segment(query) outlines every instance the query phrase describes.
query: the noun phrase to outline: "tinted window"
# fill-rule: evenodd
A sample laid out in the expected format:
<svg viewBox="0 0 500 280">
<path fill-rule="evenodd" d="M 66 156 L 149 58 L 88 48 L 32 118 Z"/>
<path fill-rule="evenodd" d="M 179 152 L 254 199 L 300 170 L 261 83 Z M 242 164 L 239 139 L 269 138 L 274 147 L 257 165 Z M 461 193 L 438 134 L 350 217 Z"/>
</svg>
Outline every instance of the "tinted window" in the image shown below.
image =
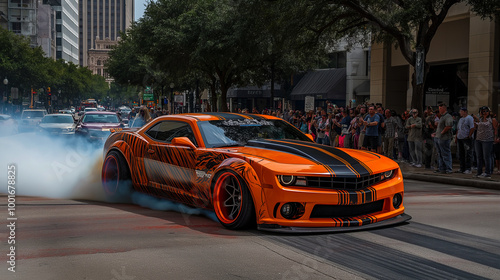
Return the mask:
<svg viewBox="0 0 500 280">
<path fill-rule="evenodd" d="M 42 123 L 74 123 L 74 120 L 72 116 L 68 115 L 66 116 L 46 116 L 42 119 Z"/>
<path fill-rule="evenodd" d="M 155 140 L 158 141 L 170 143 L 173 138 L 180 137 L 187 137 L 196 145 L 196 141 L 193 132 L 191 128 L 187 123 L 175 121 L 164 121 L 155 125 L 145 133 Z"/>
<path fill-rule="evenodd" d="M 93 114 L 89 115 L 85 114 L 83 119 L 82 122 L 87 123 L 118 123 L 120 122 L 117 116 L 118 115 L 114 115 L 102 114 L 103 115 Z"/>
<path fill-rule="evenodd" d="M 41 118 L 45 116 L 45 112 L 43 111 L 23 111 L 22 118 L 24 119 L 37 118 Z"/>
<path fill-rule="evenodd" d="M 222 120 L 198 122 L 198 125 L 206 147 L 240 146 L 244 146 L 249 140 L 260 139 L 287 139 L 307 141 L 311 141 L 307 136 L 293 126 L 286 122 L 281 120 L 267 120 L 245 119 L 239 120 Z"/>
</svg>

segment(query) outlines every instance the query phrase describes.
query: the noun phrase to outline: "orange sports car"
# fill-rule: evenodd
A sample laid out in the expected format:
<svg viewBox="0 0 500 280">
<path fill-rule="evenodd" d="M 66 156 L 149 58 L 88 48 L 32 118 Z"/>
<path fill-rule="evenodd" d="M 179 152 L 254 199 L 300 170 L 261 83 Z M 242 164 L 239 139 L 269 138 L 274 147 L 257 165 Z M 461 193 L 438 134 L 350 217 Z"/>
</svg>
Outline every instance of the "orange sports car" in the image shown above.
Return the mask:
<svg viewBox="0 0 500 280">
<path fill-rule="evenodd" d="M 223 226 L 230 229 L 240 229 L 255 225 L 262 230 L 289 232 L 322 232 L 361 229 L 389 225 L 404 222 L 412 218 L 405 214 L 403 205 L 404 187 L 402 175 L 397 163 L 383 156 L 371 152 L 349 149 L 335 148 L 314 143 L 310 137 L 280 118 L 264 115 L 221 113 L 192 113 L 158 117 L 137 130 L 123 130 L 111 134 L 104 145 L 104 160 L 102 172 L 103 187 L 109 197 L 118 196 L 128 188 L 195 207 L 213 210 Z"/>
</svg>

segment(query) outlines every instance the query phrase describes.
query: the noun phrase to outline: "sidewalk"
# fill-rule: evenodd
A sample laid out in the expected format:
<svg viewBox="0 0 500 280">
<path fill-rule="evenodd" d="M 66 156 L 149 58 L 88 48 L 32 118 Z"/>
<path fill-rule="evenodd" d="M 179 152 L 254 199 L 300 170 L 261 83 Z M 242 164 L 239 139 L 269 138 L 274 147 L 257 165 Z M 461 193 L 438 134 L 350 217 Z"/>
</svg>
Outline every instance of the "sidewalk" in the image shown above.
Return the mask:
<svg viewBox="0 0 500 280">
<path fill-rule="evenodd" d="M 459 186 L 466 186 L 479 188 L 500 190 L 500 174 L 497 174 L 495 170 L 490 179 L 482 179 L 473 177 L 476 173 L 474 169 L 472 174 L 454 173 L 448 174 L 434 173 L 434 170 L 426 169 L 424 167 L 418 168 L 414 167 L 407 163 L 400 162 L 399 165 L 403 174 L 403 179 L 410 179 L 422 181 L 456 185 Z M 458 162 L 453 162 L 453 171 L 459 170 L 459 166 Z"/>
</svg>

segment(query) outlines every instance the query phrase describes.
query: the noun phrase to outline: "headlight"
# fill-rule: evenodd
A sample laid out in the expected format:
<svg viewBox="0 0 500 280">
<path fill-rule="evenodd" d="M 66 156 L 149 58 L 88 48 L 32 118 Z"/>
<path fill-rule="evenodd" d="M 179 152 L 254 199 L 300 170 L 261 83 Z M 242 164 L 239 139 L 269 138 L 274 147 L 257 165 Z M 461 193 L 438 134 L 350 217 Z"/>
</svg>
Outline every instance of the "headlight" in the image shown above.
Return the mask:
<svg viewBox="0 0 500 280">
<path fill-rule="evenodd" d="M 279 183 L 284 186 L 306 186 L 307 180 L 306 182 L 306 178 L 302 176 L 286 175 L 278 175 Z"/>
<path fill-rule="evenodd" d="M 384 172 L 381 179 L 383 180 L 386 179 L 391 178 L 394 174 L 394 170 L 391 170 Z"/>
<path fill-rule="evenodd" d="M 289 186 L 294 184 L 296 179 L 296 177 L 292 175 L 280 175 L 279 178 L 280 178 L 280 182 L 282 185 Z"/>
</svg>

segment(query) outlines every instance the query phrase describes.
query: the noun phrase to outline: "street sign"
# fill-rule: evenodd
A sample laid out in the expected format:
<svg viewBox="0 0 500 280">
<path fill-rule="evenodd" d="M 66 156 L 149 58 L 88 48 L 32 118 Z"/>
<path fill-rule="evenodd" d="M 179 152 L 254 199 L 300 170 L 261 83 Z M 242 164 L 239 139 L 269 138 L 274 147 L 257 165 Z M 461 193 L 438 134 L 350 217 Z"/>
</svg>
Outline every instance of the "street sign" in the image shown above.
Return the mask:
<svg viewBox="0 0 500 280">
<path fill-rule="evenodd" d="M 143 96 L 143 100 L 146 101 L 153 101 L 154 99 L 154 95 L 151 93 L 144 93 Z"/>
<path fill-rule="evenodd" d="M 305 99 L 305 107 L 304 111 L 307 112 L 314 111 L 314 106 L 315 100 L 314 96 L 306 96 Z"/>
</svg>

